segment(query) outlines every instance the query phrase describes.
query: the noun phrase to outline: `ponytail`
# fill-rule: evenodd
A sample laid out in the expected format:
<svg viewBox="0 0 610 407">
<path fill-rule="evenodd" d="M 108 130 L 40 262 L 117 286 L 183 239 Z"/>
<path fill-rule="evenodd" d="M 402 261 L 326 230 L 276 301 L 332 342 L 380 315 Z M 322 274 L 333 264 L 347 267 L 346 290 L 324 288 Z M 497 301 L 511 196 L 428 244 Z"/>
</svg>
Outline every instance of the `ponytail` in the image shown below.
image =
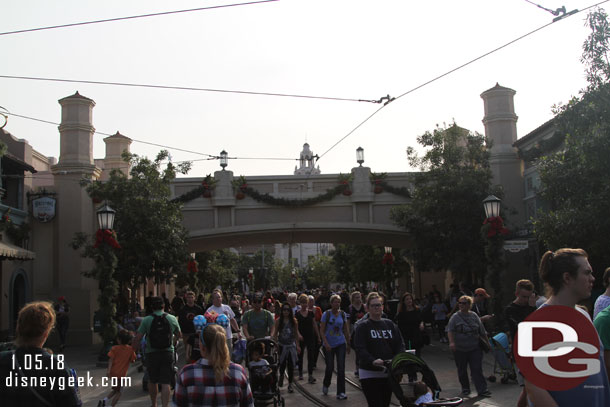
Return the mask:
<svg viewBox="0 0 610 407">
<path fill-rule="evenodd" d="M 563 248 L 554 252 L 548 251 L 543 255 L 540 264 L 539 273 L 540 277 L 545 284 L 552 295 L 556 295 L 560 290 L 563 284 L 563 277 L 566 272 L 575 279 L 578 273 L 579 266 L 576 261 L 576 257 L 583 257 L 588 258 L 588 254 L 582 249 Z"/>
<path fill-rule="evenodd" d="M 207 360 L 214 370 L 215 378 L 216 383 L 220 383 L 228 373 L 230 362 L 230 358 L 228 348 L 226 344 L 226 337 L 224 328 L 216 324 L 210 324 L 204 328 L 201 334 L 202 342 L 206 349 L 207 353 Z"/>
</svg>

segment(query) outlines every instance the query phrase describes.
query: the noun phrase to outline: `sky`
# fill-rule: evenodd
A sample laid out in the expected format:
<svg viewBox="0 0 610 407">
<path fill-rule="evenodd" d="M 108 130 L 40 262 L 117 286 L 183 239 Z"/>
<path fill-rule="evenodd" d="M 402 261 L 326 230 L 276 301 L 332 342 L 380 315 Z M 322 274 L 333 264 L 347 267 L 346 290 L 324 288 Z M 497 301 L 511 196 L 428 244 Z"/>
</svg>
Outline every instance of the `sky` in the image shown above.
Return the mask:
<svg viewBox="0 0 610 407">
<path fill-rule="evenodd" d="M 280 0 L 280 1 L 0 36 L 0 75 L 42 77 L 319 96 L 352 99 L 377 100 L 386 95 L 397 96 L 552 21 L 555 16 L 523 0 L 425 0 Z M 130 138 L 216 156 L 224 149 L 232 158 L 227 169 L 238 175 L 291 175 L 304 142 L 308 141 L 314 153 L 322 156 L 317 163 L 323 173 L 345 173 L 357 166 L 355 148 L 364 147 L 365 165 L 375 172 L 410 172 L 405 149 L 417 145 L 417 136 L 454 121 L 460 126 L 484 134 L 482 92 L 498 84 L 514 89 L 518 137 L 522 137 L 552 117 L 552 106 L 575 97 L 586 84 L 580 57 L 589 29 L 585 27 L 586 11 L 564 19 L 451 74 L 391 102 L 336 146 L 331 148 L 382 105 L 360 102 L 48 82 L 0 78 L 0 106 L 13 113 L 59 123 L 60 117 L 59 99 L 77 92 L 94 100 L 93 126 L 102 133 L 120 133 Z M 110 18 L 239 3 L 239 0 L 173 0 L 108 0 L 101 2 L 74 0 L 23 0 L 3 3 L 0 12 L 0 32 Z M 59 134 L 57 126 L 10 116 L 5 129 L 47 156 L 59 157 Z M 536 0 L 547 9 L 583 10 L 597 1 L 563 0 Z M 220 169 L 218 160 L 194 161 L 189 176 L 201 177 Z M 131 145 L 133 153 L 153 157 L 161 148 L 136 142 Z M 169 149 L 173 161 L 200 160 L 206 156 Z M 94 157 L 104 157 L 104 135 L 95 134 Z"/>
</svg>

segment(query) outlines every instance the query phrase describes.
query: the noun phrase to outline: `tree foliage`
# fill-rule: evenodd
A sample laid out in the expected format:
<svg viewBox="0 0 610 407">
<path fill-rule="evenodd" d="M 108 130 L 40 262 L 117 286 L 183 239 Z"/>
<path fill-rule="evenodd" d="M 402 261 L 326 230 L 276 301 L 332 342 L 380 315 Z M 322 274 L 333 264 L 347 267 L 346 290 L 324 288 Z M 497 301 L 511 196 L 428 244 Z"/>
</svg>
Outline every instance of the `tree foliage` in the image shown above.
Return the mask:
<svg viewBox="0 0 610 407">
<path fill-rule="evenodd" d="M 152 277 L 158 281 L 169 280 L 173 274 L 186 273 L 186 264 L 188 260 L 187 239 L 187 232 L 182 223 L 181 204 L 170 201 L 170 183 L 176 176 L 176 172 L 187 173 L 190 168 L 190 162 L 175 167 L 171 162 L 162 167 L 162 162 L 169 158 L 169 153 L 163 149 L 154 160 L 124 152 L 123 159 L 131 164 L 130 177 L 118 170 L 111 171 L 109 181 L 95 181 L 87 185 L 87 192 L 95 201 L 106 201 L 116 212 L 114 227 L 122 249 L 117 252 L 118 261 L 115 276 L 118 281 L 134 285 Z"/>
<path fill-rule="evenodd" d="M 312 287 L 328 287 L 333 282 L 337 282 L 337 274 L 331 257 L 327 256 L 319 255 L 311 258 L 308 262 L 308 269 L 306 275 L 308 284 Z"/>
<path fill-rule="evenodd" d="M 393 278 L 400 275 L 407 267 L 406 263 L 402 257 L 396 253 L 394 255 L 394 264 L 385 266 L 382 262 L 385 252 L 383 247 L 373 246 L 338 244 L 332 254 L 333 262 L 336 273 L 336 277 L 337 281 L 348 284 L 354 284 L 359 285 L 368 282 L 376 282 L 388 284 Z"/>
<path fill-rule="evenodd" d="M 484 136 L 477 133 L 471 133 L 455 124 L 448 127 L 438 127 L 432 132 L 427 132 L 417 138 L 417 142 L 426 150 L 421 157 L 412 146 L 406 149 L 410 166 L 419 168 L 421 172 L 415 173 L 413 177 L 414 190 L 410 202 L 392 210 L 391 217 L 398 226 L 405 228 L 412 238 L 412 246 L 406 250 L 406 255 L 419 270 L 451 270 L 465 280 L 482 280 L 485 268 L 484 246 L 486 241 L 480 236 L 480 230 L 484 217 L 481 201 L 490 193 L 492 176 L 489 166 L 489 153 Z"/>
<path fill-rule="evenodd" d="M 559 151 L 541 158 L 538 166 L 543 187 L 540 194 L 549 210 L 539 212 L 534 224 L 536 237 L 547 247 L 553 250 L 563 247 L 581 247 L 587 250 L 595 270 L 603 270 L 610 262 L 610 253 L 607 249 L 607 238 L 610 234 L 610 159 L 610 66 L 608 59 L 610 32 L 607 15 L 603 10 L 594 10 L 586 19 L 592 31 L 583 46 L 582 60 L 585 65 L 589 85 L 580 96 L 557 108 L 555 122 L 558 133 L 564 137 L 565 144 Z"/>
</svg>

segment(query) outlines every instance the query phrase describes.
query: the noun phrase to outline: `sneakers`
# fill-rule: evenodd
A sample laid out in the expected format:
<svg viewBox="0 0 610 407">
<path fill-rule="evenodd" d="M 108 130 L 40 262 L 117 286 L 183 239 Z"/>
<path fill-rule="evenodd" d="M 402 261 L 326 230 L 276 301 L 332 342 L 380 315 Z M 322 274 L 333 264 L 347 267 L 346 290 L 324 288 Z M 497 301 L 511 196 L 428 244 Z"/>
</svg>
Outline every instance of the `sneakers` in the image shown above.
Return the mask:
<svg viewBox="0 0 610 407">
<path fill-rule="evenodd" d="M 313 384 L 316 383 L 316 379 L 312 376 L 310 375 L 308 378 L 308 382 L 309 384 Z"/>
<path fill-rule="evenodd" d="M 293 393 L 294 390 L 293 389 L 292 383 L 290 383 L 289 382 L 288 387 L 287 389 L 289 393 Z"/>
<path fill-rule="evenodd" d="M 336 396 L 336 398 L 339 400 L 343 400 L 347 399 L 347 395 L 345 393 L 341 393 Z"/>
<path fill-rule="evenodd" d="M 486 390 L 477 394 L 479 395 L 477 396 L 482 397 L 491 397 L 492 393 L 488 390 Z"/>
<path fill-rule="evenodd" d="M 329 387 L 325 386 L 323 386 L 322 391 L 323 395 L 328 395 L 328 393 Z"/>
<path fill-rule="evenodd" d="M 461 393 L 462 396 L 466 396 L 470 395 L 471 391 L 468 389 L 463 389 Z"/>
</svg>

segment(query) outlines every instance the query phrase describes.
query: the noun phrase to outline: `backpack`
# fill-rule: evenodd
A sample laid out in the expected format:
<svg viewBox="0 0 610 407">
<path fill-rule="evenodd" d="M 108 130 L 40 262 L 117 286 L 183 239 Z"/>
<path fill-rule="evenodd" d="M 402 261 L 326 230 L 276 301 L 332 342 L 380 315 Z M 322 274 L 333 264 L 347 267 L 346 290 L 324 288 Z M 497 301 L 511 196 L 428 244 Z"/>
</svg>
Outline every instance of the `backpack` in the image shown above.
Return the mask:
<svg viewBox="0 0 610 407">
<path fill-rule="evenodd" d="M 332 310 L 326 310 L 322 318 L 322 321 L 328 324 Z M 344 311 L 340 310 L 340 315 L 344 325 L 347 320 L 347 319 Z"/>
<path fill-rule="evenodd" d="M 148 334 L 148 340 L 152 348 L 159 349 L 164 349 L 170 347 L 172 342 L 172 336 L 173 336 L 170 323 L 166 316 L 168 315 L 165 313 L 162 315 L 154 315 L 151 324 Z"/>
</svg>

